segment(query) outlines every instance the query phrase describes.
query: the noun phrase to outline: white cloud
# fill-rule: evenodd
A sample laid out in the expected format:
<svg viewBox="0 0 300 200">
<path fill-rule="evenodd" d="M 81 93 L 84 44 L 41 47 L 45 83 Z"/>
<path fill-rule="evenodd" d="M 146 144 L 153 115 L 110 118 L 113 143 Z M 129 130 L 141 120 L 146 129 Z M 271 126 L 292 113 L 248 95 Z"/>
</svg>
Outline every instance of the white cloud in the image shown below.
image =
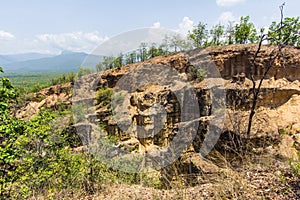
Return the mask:
<svg viewBox="0 0 300 200">
<path fill-rule="evenodd" d="M 58 50 L 82 51 L 86 52 L 90 52 L 98 45 L 108 39 L 107 37 L 100 37 L 97 31 L 94 32 L 87 33 L 81 32 L 64 33 L 58 34 L 47 34 L 37 35 L 36 38 L 37 38 L 36 42 L 42 42 L 47 45 L 50 48 Z"/>
<path fill-rule="evenodd" d="M 152 27 L 155 28 L 160 28 L 161 26 L 160 22 L 155 22 Z"/>
<path fill-rule="evenodd" d="M 11 33 L 5 31 L 1 31 L 0 29 L 0 40 L 10 40 L 15 38 L 15 36 Z"/>
<path fill-rule="evenodd" d="M 236 19 L 233 14 L 232 12 L 223 12 L 219 17 L 218 19 L 220 23 L 224 24 L 228 24 L 228 22 L 232 22 L 236 21 Z"/>
<path fill-rule="evenodd" d="M 188 17 L 185 17 L 181 20 L 183 21 L 179 24 L 179 28 L 178 32 L 185 35 L 188 34 L 188 31 L 193 29 L 194 22 Z"/>
<path fill-rule="evenodd" d="M 229 7 L 237 5 L 241 3 L 243 3 L 247 0 L 216 0 L 217 5 L 221 7 Z"/>
</svg>

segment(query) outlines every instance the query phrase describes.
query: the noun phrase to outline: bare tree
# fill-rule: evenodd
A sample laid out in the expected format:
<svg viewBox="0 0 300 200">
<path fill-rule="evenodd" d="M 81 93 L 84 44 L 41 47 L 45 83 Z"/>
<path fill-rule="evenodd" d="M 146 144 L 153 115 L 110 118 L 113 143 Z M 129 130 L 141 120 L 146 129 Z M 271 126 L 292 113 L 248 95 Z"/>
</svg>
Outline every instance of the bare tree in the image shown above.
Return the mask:
<svg viewBox="0 0 300 200">
<path fill-rule="evenodd" d="M 261 90 L 262 85 L 264 80 L 267 78 L 268 74 L 273 67 L 274 67 L 275 61 L 281 58 L 285 59 L 284 58 L 284 55 L 282 51 L 285 46 L 285 43 L 273 37 L 269 37 L 269 35 L 268 34 L 264 34 L 262 30 L 261 35 L 259 40 L 259 44 L 253 59 L 252 62 L 252 67 L 258 68 L 258 64 L 257 62 L 258 56 L 261 51 L 262 46 L 265 41 L 271 42 L 276 44 L 276 46 L 269 55 L 268 63 L 267 64 L 265 70 L 263 74 L 260 78 L 258 83 L 258 87 L 253 74 L 249 74 L 253 84 L 252 88 L 252 92 L 253 98 L 251 105 L 249 119 L 248 121 L 247 134 L 248 139 L 250 139 L 251 130 L 252 126 L 253 118 L 255 114 L 256 107 L 259 97 Z M 285 4 L 284 2 L 280 7 L 281 18 L 280 25 L 280 27 L 275 31 L 280 32 L 284 28 L 283 25 L 283 11 Z M 285 64 L 283 62 L 283 68 L 285 68 Z"/>
</svg>

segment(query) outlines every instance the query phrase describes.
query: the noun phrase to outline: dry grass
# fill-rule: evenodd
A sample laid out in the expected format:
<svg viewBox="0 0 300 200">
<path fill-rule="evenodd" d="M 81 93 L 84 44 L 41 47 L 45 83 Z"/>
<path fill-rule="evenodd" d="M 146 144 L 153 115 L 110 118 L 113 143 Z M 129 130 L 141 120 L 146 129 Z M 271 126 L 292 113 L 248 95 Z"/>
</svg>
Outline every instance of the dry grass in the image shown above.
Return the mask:
<svg viewBox="0 0 300 200">
<path fill-rule="evenodd" d="M 155 200 L 174 199 L 241 199 L 299 199 L 300 179 L 299 175 L 292 173 L 291 169 L 287 162 L 271 156 L 261 155 L 245 158 L 242 165 L 238 166 L 232 166 L 230 162 L 223 156 L 217 152 L 214 152 L 213 156 L 222 166 L 219 174 L 207 174 L 203 173 L 184 175 L 178 175 L 172 183 L 172 189 L 156 189 L 143 185 L 146 181 L 141 180 L 141 185 L 112 184 L 104 184 L 96 190 L 94 194 L 89 194 L 82 192 L 77 192 L 66 190 L 60 192 L 47 198 L 43 197 L 32 197 L 31 200 L 58 199 L 80 199 L 84 200 L 101 199 L 122 199 L 126 200 L 141 199 L 151 199 Z"/>
</svg>

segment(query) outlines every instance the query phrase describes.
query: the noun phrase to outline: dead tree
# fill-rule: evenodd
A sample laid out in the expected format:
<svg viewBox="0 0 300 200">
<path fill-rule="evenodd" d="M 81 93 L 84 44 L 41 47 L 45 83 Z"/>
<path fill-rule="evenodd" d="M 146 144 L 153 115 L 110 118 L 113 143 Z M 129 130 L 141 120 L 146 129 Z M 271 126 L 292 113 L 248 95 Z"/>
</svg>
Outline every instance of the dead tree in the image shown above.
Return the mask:
<svg viewBox="0 0 300 200">
<path fill-rule="evenodd" d="M 274 64 L 277 59 L 283 58 L 284 61 L 284 55 L 282 51 L 285 46 L 286 42 L 287 41 L 280 41 L 273 37 L 269 37 L 269 35 L 267 34 L 261 33 L 261 34 L 257 50 L 252 61 L 252 65 L 251 66 L 255 68 L 258 68 L 257 60 L 263 44 L 266 41 L 272 41 L 276 43 L 276 46 L 270 54 L 266 68 L 261 78 L 259 79 L 258 86 L 256 84 L 255 79 L 253 74 L 249 74 L 253 85 L 252 88 L 252 92 L 253 98 L 250 109 L 250 113 L 248 123 L 247 132 L 248 142 L 250 138 L 250 137 L 253 119 L 253 118 L 255 114 L 256 106 L 259 99 L 260 94 L 263 81 L 267 78 L 268 74 L 273 67 L 275 67 Z M 284 2 L 280 7 L 281 18 L 280 21 L 280 27 L 275 31 L 277 32 L 278 30 L 279 35 L 280 35 L 283 28 L 285 28 L 283 24 L 283 11 L 285 4 Z M 285 60 L 283 63 L 283 68 L 285 68 Z M 281 38 L 280 36 L 279 39 Z"/>
</svg>

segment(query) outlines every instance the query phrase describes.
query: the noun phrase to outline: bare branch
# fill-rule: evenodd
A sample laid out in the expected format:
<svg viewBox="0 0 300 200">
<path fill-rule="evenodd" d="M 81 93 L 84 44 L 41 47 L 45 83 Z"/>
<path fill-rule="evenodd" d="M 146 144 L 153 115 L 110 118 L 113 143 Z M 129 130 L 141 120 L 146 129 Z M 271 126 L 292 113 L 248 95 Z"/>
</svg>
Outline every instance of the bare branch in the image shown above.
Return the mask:
<svg viewBox="0 0 300 200">
<path fill-rule="evenodd" d="M 280 22 L 280 26 L 278 30 L 276 30 L 276 32 L 278 31 L 279 33 L 279 39 L 274 38 L 270 38 L 267 34 L 263 34 L 261 35 L 259 44 L 252 61 L 252 65 L 251 66 L 256 68 L 258 66 L 257 65 L 256 61 L 261 50 L 263 42 L 266 40 L 271 41 L 276 41 L 277 46 L 278 47 L 273 49 L 271 53 L 270 52 L 269 62 L 261 78 L 257 87 L 256 86 L 255 78 L 254 77 L 252 73 L 250 76 L 253 84 L 252 89 L 253 98 L 252 103 L 250 110 L 250 113 L 248 123 L 247 132 L 248 142 L 250 138 L 250 137 L 253 118 L 255 114 L 255 111 L 259 96 L 263 82 L 266 79 L 269 72 L 274 65 L 276 59 L 280 58 L 280 55 L 284 60 L 283 66 L 285 69 L 286 62 L 284 58 L 284 54 L 283 54 L 282 50 L 285 46 L 285 44 L 287 40 L 282 43 L 281 40 L 282 34 L 281 36 L 282 30 L 285 26 L 284 24 L 283 26 L 283 20 L 284 16 L 283 12 L 285 4 L 284 2 L 280 7 L 280 11 L 281 17 Z M 277 53 L 274 55 L 276 49 L 277 49 Z"/>
</svg>

